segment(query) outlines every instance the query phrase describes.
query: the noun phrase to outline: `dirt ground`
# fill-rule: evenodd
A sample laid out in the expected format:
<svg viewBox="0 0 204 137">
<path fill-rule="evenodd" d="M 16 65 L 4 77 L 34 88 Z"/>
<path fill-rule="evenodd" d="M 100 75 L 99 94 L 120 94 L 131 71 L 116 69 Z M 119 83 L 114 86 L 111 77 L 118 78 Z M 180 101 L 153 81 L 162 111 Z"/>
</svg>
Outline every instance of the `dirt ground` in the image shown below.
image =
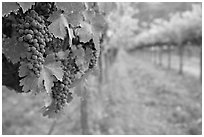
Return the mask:
<svg viewBox="0 0 204 137">
<path fill-rule="evenodd" d="M 109 71 L 107 80 L 98 86 L 94 77 L 89 79 L 90 83 L 88 103 L 88 117 L 90 134 L 135 134 L 139 135 L 166 134 L 202 134 L 202 102 L 201 85 L 197 77 L 186 75 L 181 76 L 175 71 L 170 71 L 155 65 L 149 60 L 145 59 L 138 54 L 129 55 L 122 51 Z M 2 91 L 2 108 L 2 130 L 3 134 L 47 134 L 51 125 L 53 120 L 48 119 L 41 116 L 40 109 L 42 105 L 41 96 L 19 95 L 3 86 Z M 80 119 L 80 99 L 76 96 L 65 110 L 65 114 L 58 120 L 53 131 L 53 134 L 81 134 Z"/>
</svg>

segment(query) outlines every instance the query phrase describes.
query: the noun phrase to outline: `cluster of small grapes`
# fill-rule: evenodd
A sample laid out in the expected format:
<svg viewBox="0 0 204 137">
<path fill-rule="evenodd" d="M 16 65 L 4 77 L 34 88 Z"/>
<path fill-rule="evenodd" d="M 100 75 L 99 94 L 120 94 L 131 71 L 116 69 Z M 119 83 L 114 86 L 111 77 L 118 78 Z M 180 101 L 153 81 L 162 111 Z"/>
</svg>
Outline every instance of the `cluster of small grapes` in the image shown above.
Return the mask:
<svg viewBox="0 0 204 137">
<path fill-rule="evenodd" d="M 69 92 L 69 88 L 68 87 L 65 83 L 58 81 L 59 82 L 55 82 L 53 87 L 52 90 L 52 98 L 54 99 L 55 107 L 55 112 L 57 113 L 63 109 L 66 104 L 67 103 L 72 102 L 70 101 L 74 98 L 71 96 L 72 94 L 73 93 Z"/>
<path fill-rule="evenodd" d="M 55 101 L 56 108 L 55 112 L 57 113 L 64 108 L 65 105 L 71 101 L 73 97 L 71 95 L 73 94 L 70 91 L 71 84 L 74 82 L 75 78 L 75 74 L 76 74 L 78 70 L 76 64 L 72 64 L 74 63 L 74 61 L 71 56 L 71 54 L 69 54 L 69 55 L 66 59 L 61 61 L 64 67 L 63 68 L 64 72 L 63 81 L 61 82 L 59 81 L 55 82 L 53 87 L 52 88 L 52 97 Z"/>
<path fill-rule="evenodd" d="M 51 42 L 47 43 L 47 47 L 46 51 L 51 52 L 55 52 L 56 53 L 60 51 L 62 49 L 63 45 L 63 40 L 62 40 L 58 38 L 53 38 L 53 40 Z"/>
<path fill-rule="evenodd" d="M 96 55 L 97 51 L 95 48 L 95 46 L 92 40 L 90 41 L 89 42 L 85 44 L 85 48 L 90 48 L 92 52 L 92 56 L 89 63 L 89 69 L 91 69 L 95 67 L 97 62 L 97 53 Z"/>
<path fill-rule="evenodd" d="M 18 35 L 19 33 L 18 40 L 19 42 L 23 42 L 26 44 L 24 44 L 28 52 L 31 53 L 31 56 L 27 56 L 28 64 L 28 68 L 33 71 L 36 76 L 38 77 L 40 76 L 40 72 L 42 68 L 42 64 L 44 63 L 44 56 L 46 43 L 47 43 L 53 40 L 52 39 L 53 35 L 48 32 L 48 28 L 45 26 L 43 16 L 38 16 L 38 14 L 33 10 L 28 10 L 25 17 L 18 20 L 20 22 L 16 27 Z"/>
<path fill-rule="evenodd" d="M 34 8 L 35 11 L 40 15 L 42 15 L 46 18 L 48 18 L 53 12 L 57 10 L 56 6 L 54 2 L 36 2 Z"/>
<path fill-rule="evenodd" d="M 89 67 L 89 69 L 91 69 L 95 67 L 97 62 L 97 57 L 95 53 L 97 52 L 93 52 L 92 57 L 90 60 Z"/>
</svg>

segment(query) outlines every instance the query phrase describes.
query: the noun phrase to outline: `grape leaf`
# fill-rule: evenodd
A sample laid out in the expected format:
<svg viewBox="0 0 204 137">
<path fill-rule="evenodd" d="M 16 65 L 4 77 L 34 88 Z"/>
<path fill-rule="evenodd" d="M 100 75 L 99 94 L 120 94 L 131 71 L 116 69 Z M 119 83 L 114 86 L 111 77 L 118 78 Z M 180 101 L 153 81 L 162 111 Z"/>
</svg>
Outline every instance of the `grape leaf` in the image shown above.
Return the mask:
<svg viewBox="0 0 204 137">
<path fill-rule="evenodd" d="M 75 87 L 80 84 L 80 82 L 87 78 L 93 71 L 95 69 L 89 69 L 85 71 L 80 78 L 77 79 L 73 82 L 72 83 L 70 86 L 71 88 Z"/>
<path fill-rule="evenodd" d="M 97 32 L 102 32 L 107 24 L 106 25 L 106 21 L 104 17 L 104 16 L 98 13 L 96 13 L 93 11 L 85 11 L 84 10 L 83 15 L 85 19 L 85 21 L 89 22 L 91 25 L 93 30 Z"/>
<path fill-rule="evenodd" d="M 91 23 L 94 31 L 95 31 L 99 33 L 103 31 L 104 30 L 106 25 L 107 25 L 103 15 L 96 13 L 94 17 L 92 18 Z"/>
<path fill-rule="evenodd" d="M 89 66 L 89 61 L 88 63 L 85 59 L 85 52 L 83 48 L 81 47 L 80 47 L 73 49 L 72 47 L 72 50 L 75 58 L 75 62 L 78 68 L 83 72 L 86 72 L 84 71 L 88 70 Z"/>
<path fill-rule="evenodd" d="M 26 62 L 23 62 L 19 68 L 19 75 L 20 77 L 24 77 L 24 78 L 20 80 L 20 86 L 23 86 L 22 90 L 25 92 L 29 92 L 30 91 L 34 93 L 39 93 L 41 90 L 43 86 L 42 85 L 42 81 L 41 81 L 32 73 L 28 70 Z"/>
<path fill-rule="evenodd" d="M 59 112 L 57 113 L 54 111 L 57 110 L 57 107 L 54 100 L 52 98 L 52 101 L 50 105 L 49 106 L 45 106 L 42 108 L 42 112 L 43 116 L 48 116 L 48 118 L 59 118 L 60 117 L 62 113 Z"/>
<path fill-rule="evenodd" d="M 56 79 L 62 81 L 63 75 L 64 73 L 61 67 L 61 63 L 60 62 L 56 62 L 54 55 L 55 54 L 51 54 L 47 56 L 45 60 L 45 63 L 41 72 L 40 79 L 43 79 L 44 81 L 44 85 L 47 92 L 47 93 L 51 93 L 51 88 L 52 88 L 54 84 L 55 78 L 56 76 Z M 55 77 L 53 77 L 54 75 Z"/>
<path fill-rule="evenodd" d="M 44 102 L 45 105 L 43 106 L 47 107 L 51 105 L 52 101 L 52 95 L 48 93 L 45 92 L 42 94 Z"/>
<path fill-rule="evenodd" d="M 60 14 L 48 27 L 49 31 L 54 34 L 54 36 L 58 37 L 59 38 L 64 39 L 65 35 L 66 37 L 67 31 L 66 33 L 66 28 L 69 29 L 67 20 L 63 14 Z"/>
<path fill-rule="evenodd" d="M 85 61 L 89 63 L 92 57 L 92 53 L 93 55 L 92 50 L 93 49 L 87 48 L 86 48 L 85 52 L 85 56 L 84 57 Z"/>
<path fill-rule="evenodd" d="M 97 2 L 85 2 L 85 5 L 87 10 L 91 10 L 97 12 L 99 12 L 99 8 Z"/>
<path fill-rule="evenodd" d="M 86 89 L 85 85 L 86 79 L 82 79 L 77 85 L 78 86 L 74 87 L 74 93 L 79 97 L 82 99 L 83 99 L 88 95 L 85 93 L 88 93 L 83 91 L 86 90 L 85 87 Z"/>
<path fill-rule="evenodd" d="M 45 65 L 45 69 L 46 69 L 59 80 L 62 81 L 63 75 L 63 71 L 61 67 L 61 63 L 59 62 L 53 62 L 49 64 L 47 64 Z"/>
<path fill-rule="evenodd" d="M 19 77 L 24 77 L 28 75 L 29 75 L 30 71 L 27 66 L 26 62 L 21 62 L 21 64 L 19 68 L 19 72 L 18 70 L 19 74 Z"/>
<path fill-rule="evenodd" d="M 19 68 L 19 77 L 24 77 L 24 78 L 20 80 L 20 86 L 23 86 L 22 90 L 25 92 L 29 92 L 30 91 L 34 93 L 35 94 L 39 93 L 39 92 L 44 90 L 43 83 L 42 84 L 42 79 L 37 78 L 27 67 L 27 63 L 25 62 L 21 62 L 21 66 Z"/>
<path fill-rule="evenodd" d="M 19 6 L 17 2 L 2 2 L 2 14 L 3 16 L 8 14 L 13 11 L 17 11 L 19 8 Z"/>
<path fill-rule="evenodd" d="M 108 14 L 117 8 L 117 6 L 115 2 L 98 2 L 99 11 L 102 13 Z"/>
<path fill-rule="evenodd" d="M 70 14 L 75 12 L 78 13 L 84 10 L 85 10 L 85 6 L 84 3 L 80 2 L 56 2 L 56 4 L 57 8 L 63 10 L 65 14 Z"/>
<path fill-rule="evenodd" d="M 54 83 L 52 83 L 56 80 L 55 79 L 51 73 L 52 72 L 48 72 L 50 71 L 45 67 L 43 67 L 43 70 L 42 68 L 40 79 L 43 79 L 44 81 L 44 83 L 45 89 L 47 93 L 51 93 L 52 88 L 54 85 Z"/>
<path fill-rule="evenodd" d="M 18 42 L 16 37 L 14 35 L 14 37 L 6 39 L 5 40 L 3 43 L 3 49 L 2 49 L 4 54 L 5 54 L 7 58 L 11 60 L 11 62 L 15 64 L 16 63 L 20 61 L 20 57 L 25 57 L 27 52 L 23 42 Z"/>
<path fill-rule="evenodd" d="M 48 21 L 52 22 L 56 20 L 60 17 L 61 14 L 63 14 L 61 10 L 56 10 L 58 11 L 54 11 L 54 13 L 52 13 L 48 19 Z"/>
<path fill-rule="evenodd" d="M 82 22 L 81 24 L 81 28 L 78 28 L 76 31 L 76 35 L 78 35 L 80 39 L 80 41 L 86 43 L 84 42 L 88 42 L 91 38 L 92 40 L 93 35 L 92 34 L 92 30 L 91 25 L 85 22 Z"/>
<path fill-rule="evenodd" d="M 76 58 L 84 58 L 85 53 L 84 50 L 80 44 L 78 47 L 78 48 L 74 46 L 70 47 L 72 48 L 72 51 L 73 53 Z"/>
<path fill-rule="evenodd" d="M 50 97 L 47 98 L 50 98 L 49 100 L 50 101 L 50 99 L 53 101 L 50 103 L 49 101 L 48 104 L 49 102 L 50 104 L 48 106 L 44 106 L 42 109 L 43 116 L 48 116 L 48 118 L 60 118 L 61 114 L 62 116 L 63 111 L 64 110 L 62 110 L 57 113 L 56 112 L 58 109 L 56 104 L 56 100 Z M 69 99 L 68 103 L 69 101 L 70 103 L 73 98 L 70 94 Z"/>
<path fill-rule="evenodd" d="M 18 2 L 22 8 L 24 12 L 31 8 L 31 6 L 35 4 L 34 2 Z"/>
<path fill-rule="evenodd" d="M 33 73 L 29 73 L 31 74 L 27 75 L 24 79 L 20 80 L 20 86 L 23 86 L 23 89 L 21 89 L 25 92 L 29 92 L 30 91 L 36 94 L 37 93 L 38 93 L 42 90 L 39 90 L 43 88 L 41 87 L 43 87 L 41 79 L 38 79 Z"/>
<path fill-rule="evenodd" d="M 29 69 L 28 71 L 27 64 L 23 62 L 19 68 L 19 76 L 21 77 L 25 77 L 20 81 L 20 85 L 24 87 L 23 88 L 22 90 L 25 92 L 28 92 L 29 90 L 35 93 L 39 93 L 38 92 L 43 90 L 43 88 L 45 87 L 46 92 L 49 93 L 51 92 L 51 88 L 52 88 L 54 84 L 52 83 L 56 80 L 55 77 L 59 80 L 62 81 L 63 75 L 64 74 L 62 69 L 61 67 L 61 63 L 55 61 L 54 55 L 48 55 L 46 59 L 45 60 L 45 64 L 44 64 L 42 69 L 40 73 L 40 77 L 38 79 Z M 44 82 L 44 86 L 43 85 L 43 80 Z"/>
<path fill-rule="evenodd" d="M 71 13 L 73 14 L 69 14 L 65 16 L 67 18 L 68 22 L 74 26 L 79 26 L 80 24 L 83 20 L 83 15 L 78 13 Z"/>
<path fill-rule="evenodd" d="M 86 21 L 90 23 L 91 23 L 92 19 L 95 15 L 95 12 L 92 10 L 85 10 L 83 13 L 83 14 L 85 21 Z"/>
<path fill-rule="evenodd" d="M 58 51 L 60 52 L 56 53 L 56 56 L 60 59 L 66 59 L 70 53 L 70 50 L 65 50 L 67 51 Z"/>
</svg>

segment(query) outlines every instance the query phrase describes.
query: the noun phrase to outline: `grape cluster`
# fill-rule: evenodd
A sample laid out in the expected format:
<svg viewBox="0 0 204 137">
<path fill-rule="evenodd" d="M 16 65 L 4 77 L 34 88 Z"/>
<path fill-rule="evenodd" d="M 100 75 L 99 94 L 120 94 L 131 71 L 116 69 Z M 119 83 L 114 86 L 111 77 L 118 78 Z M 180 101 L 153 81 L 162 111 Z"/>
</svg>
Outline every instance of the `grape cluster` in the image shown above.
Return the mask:
<svg viewBox="0 0 204 137">
<path fill-rule="evenodd" d="M 55 82 L 53 87 L 52 88 L 52 98 L 54 99 L 55 103 L 55 112 L 57 113 L 63 109 L 66 104 L 67 103 L 72 102 L 70 101 L 74 98 L 71 96 L 72 94 L 73 93 L 69 92 L 69 88 L 68 87 L 65 83 L 58 81 L 59 82 Z"/>
<path fill-rule="evenodd" d="M 90 48 L 92 52 L 92 56 L 89 63 L 89 69 L 95 68 L 93 67 L 96 66 L 97 60 L 97 50 L 95 48 L 95 44 L 94 46 L 93 40 L 91 40 L 87 43 L 85 43 L 83 47 L 86 49 L 86 48 Z"/>
<path fill-rule="evenodd" d="M 69 103 L 72 99 L 72 94 L 69 89 L 71 88 L 71 84 L 75 81 L 75 75 L 79 70 L 77 68 L 76 64 L 74 63 L 74 59 L 71 58 L 72 54 L 69 54 L 69 55 L 66 59 L 62 60 L 61 61 L 64 67 L 63 66 L 64 74 L 62 83 L 61 81 L 59 81 L 55 82 L 53 87 L 52 88 L 52 97 L 55 101 L 56 109 L 55 111 L 56 113 L 63 109 L 66 103 Z"/>
<path fill-rule="evenodd" d="M 94 68 L 94 65 L 95 67 L 97 62 L 97 58 L 96 54 L 92 54 L 92 58 L 90 59 L 89 68 L 90 69 Z"/>
<path fill-rule="evenodd" d="M 42 15 L 46 18 L 48 18 L 50 15 L 51 14 L 55 11 L 57 10 L 56 6 L 54 2 L 38 2 L 36 3 L 35 4 L 35 11 L 40 15 Z"/>
<path fill-rule="evenodd" d="M 46 48 L 47 52 L 53 52 L 57 53 L 58 52 L 62 49 L 63 45 L 63 40 L 62 40 L 58 38 L 53 38 L 53 40 L 51 42 L 47 43 L 47 50 Z"/>
<path fill-rule="evenodd" d="M 46 43 L 47 43 L 53 40 L 52 39 L 53 35 L 52 35 L 48 32 L 48 28 L 45 26 L 43 17 L 38 15 L 34 10 L 28 10 L 26 13 L 25 17 L 18 20 L 19 22 L 19 23 L 16 28 L 17 28 L 17 33 L 19 34 L 18 39 L 19 42 L 24 42 L 24 44 L 26 48 L 28 53 L 30 53 L 30 56 L 27 56 L 28 64 L 28 68 L 33 71 L 36 76 L 38 77 L 40 76 L 40 72 L 42 68 L 42 64 L 44 63 L 44 56 Z"/>
</svg>

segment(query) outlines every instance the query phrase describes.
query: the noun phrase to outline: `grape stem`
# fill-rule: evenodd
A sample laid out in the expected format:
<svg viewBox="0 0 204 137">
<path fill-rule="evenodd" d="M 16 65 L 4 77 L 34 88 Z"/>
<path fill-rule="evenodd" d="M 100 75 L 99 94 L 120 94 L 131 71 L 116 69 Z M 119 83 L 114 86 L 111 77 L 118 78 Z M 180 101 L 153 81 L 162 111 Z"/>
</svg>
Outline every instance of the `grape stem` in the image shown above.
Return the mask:
<svg viewBox="0 0 204 137">
<path fill-rule="evenodd" d="M 57 121 L 58 120 L 54 119 L 52 124 L 49 130 L 48 135 L 51 135 L 54 130 L 54 129 L 56 125 Z"/>
</svg>

